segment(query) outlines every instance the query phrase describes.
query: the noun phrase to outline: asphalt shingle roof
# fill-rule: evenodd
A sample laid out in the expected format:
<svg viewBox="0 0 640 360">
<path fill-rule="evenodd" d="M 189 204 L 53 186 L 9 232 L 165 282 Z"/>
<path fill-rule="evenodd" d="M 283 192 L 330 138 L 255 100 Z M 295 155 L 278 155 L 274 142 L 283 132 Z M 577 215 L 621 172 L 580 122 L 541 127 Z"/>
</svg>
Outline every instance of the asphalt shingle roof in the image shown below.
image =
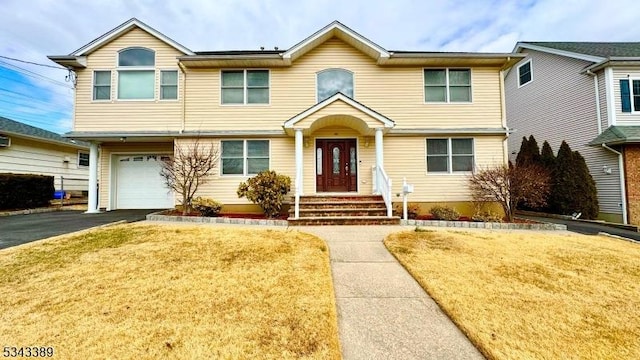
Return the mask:
<svg viewBox="0 0 640 360">
<path fill-rule="evenodd" d="M 640 143 L 640 126 L 611 126 L 603 132 L 597 137 L 588 144 L 591 145 L 600 145 L 602 144 L 613 145 L 629 143 Z"/>
<path fill-rule="evenodd" d="M 523 41 L 523 43 L 545 47 L 588 55 L 603 57 L 640 57 L 640 42 L 533 42 Z"/>
<path fill-rule="evenodd" d="M 63 144 L 68 144 L 88 147 L 88 144 L 84 142 L 67 139 L 56 133 L 32 126 L 0 116 L 0 134 L 14 134 L 23 135 L 29 137 L 42 139 L 44 140 L 57 142 Z"/>
</svg>

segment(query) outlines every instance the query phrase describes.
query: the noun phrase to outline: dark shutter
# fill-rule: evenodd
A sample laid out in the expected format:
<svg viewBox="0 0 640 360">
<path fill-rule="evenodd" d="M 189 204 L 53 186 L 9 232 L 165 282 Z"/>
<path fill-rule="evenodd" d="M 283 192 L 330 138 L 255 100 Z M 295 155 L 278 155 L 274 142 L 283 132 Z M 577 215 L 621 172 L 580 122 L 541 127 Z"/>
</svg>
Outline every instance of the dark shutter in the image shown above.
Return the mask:
<svg viewBox="0 0 640 360">
<path fill-rule="evenodd" d="M 622 107 L 622 112 L 631 112 L 631 100 L 630 91 L 629 80 L 623 79 L 620 82 L 621 101 Z"/>
</svg>

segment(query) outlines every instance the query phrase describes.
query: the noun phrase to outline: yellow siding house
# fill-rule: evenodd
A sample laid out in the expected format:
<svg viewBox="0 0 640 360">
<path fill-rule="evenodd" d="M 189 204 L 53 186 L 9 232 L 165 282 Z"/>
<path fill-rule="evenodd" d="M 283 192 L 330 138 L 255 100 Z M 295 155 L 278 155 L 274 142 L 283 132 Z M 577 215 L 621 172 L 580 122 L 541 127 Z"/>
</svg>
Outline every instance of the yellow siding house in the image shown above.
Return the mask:
<svg viewBox="0 0 640 360">
<path fill-rule="evenodd" d="M 339 22 L 333 22 L 287 50 L 266 50 L 194 52 L 136 19 L 132 19 L 68 55 L 49 57 L 57 63 L 73 69 L 77 77 L 74 125 L 69 137 L 90 142 L 90 182 L 99 183 L 98 204 L 92 211 L 132 208 L 169 208 L 175 205 L 175 196 L 167 192 L 158 174 L 160 161 L 173 154 L 174 148 L 197 139 L 217 146 L 222 154 L 215 177 L 199 192 L 223 203 L 227 209 L 248 209 L 249 202 L 236 196 L 237 185 L 263 169 L 272 169 L 293 179 L 292 199 L 313 195 L 382 195 L 387 209 L 402 190 L 403 179 L 415 186 L 409 201 L 425 204 L 457 204 L 470 202 L 467 184 L 468 176 L 475 170 L 507 162 L 506 141 L 509 135 L 504 114 L 503 72 L 524 56 L 513 54 L 392 51 L 385 49 Z"/>
</svg>

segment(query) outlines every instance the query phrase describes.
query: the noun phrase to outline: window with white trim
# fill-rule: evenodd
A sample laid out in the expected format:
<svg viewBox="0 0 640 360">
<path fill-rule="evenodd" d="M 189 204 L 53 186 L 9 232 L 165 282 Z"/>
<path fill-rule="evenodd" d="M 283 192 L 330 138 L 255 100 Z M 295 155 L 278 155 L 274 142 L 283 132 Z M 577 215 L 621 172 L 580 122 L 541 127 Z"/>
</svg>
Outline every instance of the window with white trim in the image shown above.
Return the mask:
<svg viewBox="0 0 640 360">
<path fill-rule="evenodd" d="M 327 69 L 317 73 L 317 102 L 320 102 L 330 97 L 339 92 L 351 98 L 354 98 L 354 83 L 353 74 L 351 71 L 344 69 L 336 68 L 334 69 Z"/>
<path fill-rule="evenodd" d="M 426 138 L 426 151 L 427 173 L 444 173 L 467 172 L 473 171 L 474 165 L 474 143 L 472 138 Z"/>
<path fill-rule="evenodd" d="M 89 154 L 88 152 L 80 151 L 78 153 L 78 161 L 77 165 L 81 167 L 88 167 L 90 161 Z"/>
<path fill-rule="evenodd" d="M 155 98 L 155 51 L 144 48 L 129 48 L 120 51 L 118 58 L 118 100 L 151 100 Z"/>
<path fill-rule="evenodd" d="M 472 97 L 471 82 L 471 69 L 453 69 L 445 68 L 443 69 L 424 69 L 424 92 L 425 102 L 441 102 L 445 103 L 456 102 L 471 102 Z"/>
<path fill-rule="evenodd" d="M 93 100 L 111 100 L 111 71 L 94 71 L 93 84 Z"/>
<path fill-rule="evenodd" d="M 160 100 L 174 100 L 178 98 L 178 71 L 174 70 L 166 71 L 164 70 L 160 72 Z"/>
<path fill-rule="evenodd" d="M 517 67 L 518 77 L 518 86 L 520 87 L 525 85 L 532 81 L 532 73 L 531 60 L 530 60 Z"/>
<path fill-rule="evenodd" d="M 269 104 L 269 70 L 230 70 L 228 71 L 222 71 L 221 76 L 221 104 Z"/>
<path fill-rule="evenodd" d="M 269 170 L 270 154 L 269 140 L 221 140 L 222 150 L 221 158 L 222 162 L 222 175 L 254 175 L 265 170 Z"/>
</svg>

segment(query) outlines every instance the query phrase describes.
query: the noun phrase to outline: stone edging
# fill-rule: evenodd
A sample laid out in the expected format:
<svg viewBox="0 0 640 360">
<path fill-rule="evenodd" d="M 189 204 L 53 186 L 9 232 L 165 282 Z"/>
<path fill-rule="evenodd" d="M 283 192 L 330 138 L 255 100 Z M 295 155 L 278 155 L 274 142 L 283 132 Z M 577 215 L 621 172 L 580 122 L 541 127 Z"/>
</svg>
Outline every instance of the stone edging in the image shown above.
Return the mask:
<svg viewBox="0 0 640 360">
<path fill-rule="evenodd" d="M 452 221 L 436 220 L 401 220 L 402 225 L 443 227 L 460 228 L 498 229 L 508 230 L 567 230 L 566 225 L 559 224 L 545 223 L 530 224 L 522 223 L 509 223 L 487 222 Z"/>
<path fill-rule="evenodd" d="M 489 223 L 478 222 L 456 221 L 428 220 L 401 220 L 401 225 L 464 228 L 497 229 L 545 230 L 567 230 L 566 225 L 545 223 L 541 224 L 505 223 L 487 222 Z M 238 224 L 251 225 L 288 226 L 287 220 L 246 219 L 242 218 L 212 217 L 174 216 L 161 215 L 157 213 L 147 214 L 146 219 L 150 221 L 166 221 L 190 223 Z"/>
<path fill-rule="evenodd" d="M 197 223 L 233 224 L 255 225 L 284 226 L 288 226 L 287 220 L 277 220 L 255 219 L 234 218 L 222 217 L 209 217 L 187 216 L 173 216 L 161 215 L 157 213 L 147 214 L 146 219 L 150 221 L 170 221 L 174 222 Z"/>
<path fill-rule="evenodd" d="M 22 215 L 38 213 L 44 213 L 60 211 L 64 210 L 58 207 L 53 208 L 55 207 L 47 208 L 49 207 L 45 208 L 38 208 L 10 211 L 0 212 L 0 217 L 7 216 Z"/>
</svg>

